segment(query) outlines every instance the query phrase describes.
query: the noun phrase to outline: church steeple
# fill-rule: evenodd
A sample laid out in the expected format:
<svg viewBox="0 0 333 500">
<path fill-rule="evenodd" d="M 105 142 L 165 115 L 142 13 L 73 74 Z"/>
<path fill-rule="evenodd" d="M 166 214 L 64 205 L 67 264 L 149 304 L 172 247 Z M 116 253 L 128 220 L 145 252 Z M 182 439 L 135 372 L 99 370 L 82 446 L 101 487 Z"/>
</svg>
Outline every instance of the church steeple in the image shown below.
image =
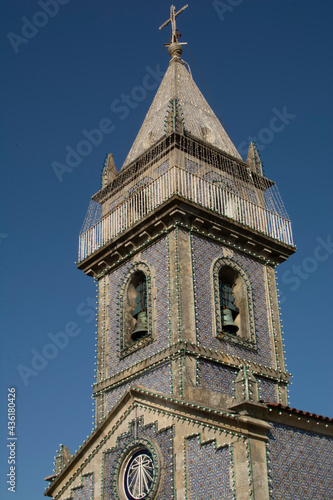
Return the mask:
<svg viewBox="0 0 333 500">
<path fill-rule="evenodd" d="M 241 159 L 235 147 L 193 80 L 182 59 L 175 19 L 186 7 L 177 11 L 173 5 L 167 22 L 172 24 L 169 67 L 121 171 L 117 172 L 111 154 L 106 159 L 101 190 L 92 197 L 92 203 L 100 207 L 101 218 L 81 234 L 78 268 L 97 281 L 98 301 L 96 376 L 93 391 L 95 402 L 95 430 L 72 457 L 64 446 L 57 456 L 55 473 L 47 478 L 51 483 L 46 494 L 57 500 L 79 499 L 112 500 L 156 500 L 225 498 L 243 500 L 288 498 L 303 470 L 293 468 L 309 442 L 310 431 L 326 432 L 323 422 L 287 408 L 287 386 L 291 378 L 285 368 L 274 267 L 294 253 L 291 226 L 278 196 L 275 200 L 274 182 L 263 176 L 261 162 L 255 146 L 251 145 L 247 163 Z M 269 475 L 274 469 L 276 486 L 286 483 L 288 491 L 271 495 Z M 313 433 L 312 450 L 318 450 L 316 461 L 329 454 Z"/>
<path fill-rule="evenodd" d="M 100 422 L 113 405 L 104 398 L 106 393 L 112 400 L 115 381 L 123 385 L 128 378 L 122 371 L 135 354 L 142 361 L 148 353 L 182 342 L 188 342 L 199 349 L 206 347 L 216 351 L 213 357 L 216 363 L 221 363 L 218 353 L 221 349 L 236 357 L 245 349 L 235 369 L 247 365 L 255 378 L 266 376 L 266 368 L 258 369 L 252 360 L 260 365 L 269 363 L 275 378 L 272 388 L 276 402 L 286 402 L 286 385 L 289 377 L 285 374 L 281 337 L 277 315 L 278 310 L 273 267 L 294 252 L 290 222 L 281 211 L 280 199 L 274 199 L 274 183 L 263 176 L 260 159 L 255 146 L 251 143 L 248 163 L 243 161 L 225 130 L 195 83 L 182 58 L 182 51 L 175 19 L 186 7 L 177 11 L 172 5 L 170 17 L 160 28 L 172 23 L 171 41 L 168 47 L 170 57 L 169 66 L 122 168 L 117 175 L 111 155 L 105 165 L 103 188 L 91 198 L 101 205 L 103 216 L 100 222 L 81 235 L 79 262 L 78 267 L 98 280 L 100 289 L 100 327 L 107 330 L 100 335 L 97 359 L 97 377 L 94 391 L 96 398 L 96 423 Z M 201 400 L 203 393 L 192 390 L 194 373 L 188 378 L 191 354 L 186 354 L 187 346 L 184 352 L 183 379 L 174 376 L 172 393 Z M 145 323 L 138 326 L 137 301 L 138 288 L 142 282 L 145 288 Z M 265 313 L 259 322 L 258 302 Z M 226 405 L 238 400 L 223 396 Z M 228 301 L 220 292 L 228 289 Z M 169 269 L 164 268 L 167 258 L 170 254 Z M 273 307 L 272 312 L 267 311 L 268 303 Z M 208 296 L 209 310 L 205 311 Z M 105 318 L 106 307 L 110 318 Z M 170 321 L 166 315 L 166 309 L 170 314 Z"/>
</svg>

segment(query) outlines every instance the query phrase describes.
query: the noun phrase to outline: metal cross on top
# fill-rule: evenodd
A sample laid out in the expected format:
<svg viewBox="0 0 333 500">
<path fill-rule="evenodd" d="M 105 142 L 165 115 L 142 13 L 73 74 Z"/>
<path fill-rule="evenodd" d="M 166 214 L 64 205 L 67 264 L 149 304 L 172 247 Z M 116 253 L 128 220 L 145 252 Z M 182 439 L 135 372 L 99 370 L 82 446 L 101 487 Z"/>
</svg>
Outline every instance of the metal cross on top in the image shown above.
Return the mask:
<svg viewBox="0 0 333 500">
<path fill-rule="evenodd" d="M 160 30 L 167 26 L 171 21 L 172 29 L 171 43 L 177 43 L 178 41 L 179 34 L 176 27 L 176 17 L 185 10 L 188 6 L 189 5 L 186 5 L 177 12 L 176 13 L 176 9 L 174 5 L 172 5 L 170 9 L 170 18 L 163 24 L 159 27 Z"/>
</svg>

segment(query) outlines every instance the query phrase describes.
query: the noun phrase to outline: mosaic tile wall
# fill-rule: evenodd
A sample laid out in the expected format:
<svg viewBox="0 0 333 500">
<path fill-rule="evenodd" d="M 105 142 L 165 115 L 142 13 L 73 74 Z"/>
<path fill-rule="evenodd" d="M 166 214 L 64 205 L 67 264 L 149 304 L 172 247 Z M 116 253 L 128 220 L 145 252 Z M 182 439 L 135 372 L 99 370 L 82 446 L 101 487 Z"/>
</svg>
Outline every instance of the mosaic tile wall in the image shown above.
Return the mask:
<svg viewBox="0 0 333 500">
<path fill-rule="evenodd" d="M 257 195 L 255 191 L 252 189 L 251 189 L 244 187 L 244 191 L 247 196 L 247 199 L 251 202 L 255 204 L 259 204 L 257 199 Z"/>
<path fill-rule="evenodd" d="M 135 425 L 132 421 L 130 431 L 118 438 L 117 446 L 104 454 L 104 500 L 115 500 L 117 497 L 114 492 L 114 488 L 117 481 L 116 473 L 118 465 L 122 459 L 124 449 L 135 443 L 140 442 L 140 439 L 156 442 L 159 449 L 158 450 L 163 458 L 163 467 L 164 473 L 161 478 L 161 482 L 159 489 L 158 500 L 172 500 L 174 497 L 174 475 L 173 452 L 173 429 L 171 427 L 157 431 L 157 423 L 149 424 L 145 426 L 142 425 L 142 420 L 138 418 L 137 437 L 135 441 Z"/>
<path fill-rule="evenodd" d="M 109 204 L 109 211 L 110 211 L 118 205 L 121 199 L 121 198 L 119 195 L 117 198 L 110 203 Z"/>
<path fill-rule="evenodd" d="M 136 377 L 130 381 L 119 386 L 114 389 L 107 392 L 105 396 L 106 402 L 106 411 L 110 411 L 116 404 L 130 387 L 134 385 L 142 386 L 148 389 L 153 390 L 167 394 L 172 394 L 172 379 L 171 362 L 144 374 Z"/>
<path fill-rule="evenodd" d="M 185 157 L 184 164 L 185 169 L 188 171 L 192 173 L 196 173 L 201 167 L 201 165 L 200 164 L 189 159 Z"/>
<path fill-rule="evenodd" d="M 108 287 L 110 296 L 115 298 L 108 303 L 107 311 L 109 322 L 109 330 L 107 333 L 107 338 L 110 348 L 106 363 L 108 370 L 108 375 L 111 376 L 169 346 L 170 336 L 170 310 L 169 287 L 169 269 L 168 246 L 168 238 L 163 238 L 143 251 L 141 255 L 141 261 L 146 263 L 156 278 L 152 278 L 152 285 L 156 291 L 156 299 L 155 304 L 157 316 L 153 333 L 155 341 L 122 359 L 119 359 L 120 347 L 119 328 L 119 314 L 122 314 L 122 300 L 119 293 L 122 287 L 126 275 L 135 262 L 129 261 L 109 275 Z"/>
<path fill-rule="evenodd" d="M 333 499 L 333 438 L 269 422 L 273 427 L 269 434 L 268 453 L 271 487 L 270 500 L 316 500 Z"/>
<path fill-rule="evenodd" d="M 145 176 L 145 177 L 141 179 L 127 192 L 125 198 L 123 199 L 127 199 L 142 188 L 144 186 L 151 182 L 153 179 L 150 177 Z"/>
<path fill-rule="evenodd" d="M 226 353 L 242 357 L 251 361 L 274 367 L 273 360 L 273 352 L 269 332 L 267 300 L 265 288 L 264 265 L 240 254 L 234 253 L 232 259 L 244 269 L 250 281 L 252 289 L 256 335 L 257 349 L 253 351 L 226 341 L 222 341 L 214 337 L 213 330 L 213 321 L 215 321 L 214 304 L 214 298 L 212 292 L 212 284 L 211 270 L 212 262 L 218 258 L 227 257 L 221 246 L 214 242 L 192 235 L 193 268 L 195 279 L 194 287 L 195 291 L 196 307 L 197 335 L 198 343 L 211 349 L 222 350 Z"/>
<path fill-rule="evenodd" d="M 235 184 L 233 180 L 226 177 L 220 174 L 215 171 L 209 171 L 203 175 L 203 179 L 207 180 L 208 182 L 212 182 L 219 186 L 227 187 L 228 188 L 233 192 L 239 195 L 240 195 L 240 193 Z"/>
<path fill-rule="evenodd" d="M 214 500 L 218 499 L 231 500 L 237 499 L 233 490 L 233 470 L 232 455 L 229 447 L 225 447 L 217 449 L 214 442 L 201 445 L 200 438 L 196 436 L 187 440 L 186 451 L 187 449 L 187 482 L 188 500 Z"/>
<path fill-rule="evenodd" d="M 231 368 L 227 368 L 221 365 L 207 361 L 198 360 L 197 365 L 197 385 L 204 389 L 222 393 L 227 394 L 230 396 L 235 397 L 235 379 L 237 375 L 237 371 Z"/>
<path fill-rule="evenodd" d="M 84 475 L 82 478 L 82 486 L 74 489 L 72 490 L 72 494 L 71 498 L 74 500 L 93 500 L 94 496 L 94 492 L 93 489 L 94 485 L 93 476 L 93 472 L 92 474 Z"/>
<path fill-rule="evenodd" d="M 277 386 L 277 384 L 273 381 L 265 379 L 260 377 L 256 377 L 256 378 L 258 382 L 258 396 L 259 400 L 261 400 L 265 402 L 274 403 L 278 403 Z"/>
<path fill-rule="evenodd" d="M 167 160 L 155 169 L 155 171 L 157 174 L 161 174 L 165 172 L 169 169 L 169 160 Z"/>
</svg>

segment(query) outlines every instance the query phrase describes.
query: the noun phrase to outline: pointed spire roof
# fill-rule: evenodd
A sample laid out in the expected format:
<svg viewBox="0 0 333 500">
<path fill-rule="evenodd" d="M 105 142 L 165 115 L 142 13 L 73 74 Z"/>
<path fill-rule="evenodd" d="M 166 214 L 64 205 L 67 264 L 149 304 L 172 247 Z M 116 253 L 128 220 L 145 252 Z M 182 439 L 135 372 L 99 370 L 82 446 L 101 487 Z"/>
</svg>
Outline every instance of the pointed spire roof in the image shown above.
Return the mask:
<svg viewBox="0 0 333 500">
<path fill-rule="evenodd" d="M 170 43 L 168 51 L 171 57 L 171 61 L 143 123 L 124 163 L 123 169 L 142 154 L 156 142 L 173 132 L 189 134 L 208 143 L 237 158 L 242 159 L 234 145 L 220 122 L 195 83 L 184 62 L 180 57 L 183 49 L 179 43 Z"/>
</svg>

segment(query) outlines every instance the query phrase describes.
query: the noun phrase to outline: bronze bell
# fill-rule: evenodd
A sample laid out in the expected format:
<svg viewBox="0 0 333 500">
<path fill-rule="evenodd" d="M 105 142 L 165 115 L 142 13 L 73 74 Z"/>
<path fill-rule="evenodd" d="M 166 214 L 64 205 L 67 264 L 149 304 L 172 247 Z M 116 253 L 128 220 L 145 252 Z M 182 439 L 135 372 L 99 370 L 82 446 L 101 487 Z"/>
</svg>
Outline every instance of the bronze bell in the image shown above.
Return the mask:
<svg viewBox="0 0 333 500">
<path fill-rule="evenodd" d="M 137 319 L 137 324 L 135 329 L 131 335 L 132 341 L 136 341 L 148 334 L 148 324 L 147 320 L 146 311 L 142 311 L 138 314 Z"/>
<path fill-rule="evenodd" d="M 222 312 L 222 322 L 223 328 L 222 326 L 223 331 L 224 331 L 228 333 L 234 334 L 239 330 L 238 326 L 234 323 L 232 313 L 230 309 L 229 308 L 225 308 Z"/>
</svg>

